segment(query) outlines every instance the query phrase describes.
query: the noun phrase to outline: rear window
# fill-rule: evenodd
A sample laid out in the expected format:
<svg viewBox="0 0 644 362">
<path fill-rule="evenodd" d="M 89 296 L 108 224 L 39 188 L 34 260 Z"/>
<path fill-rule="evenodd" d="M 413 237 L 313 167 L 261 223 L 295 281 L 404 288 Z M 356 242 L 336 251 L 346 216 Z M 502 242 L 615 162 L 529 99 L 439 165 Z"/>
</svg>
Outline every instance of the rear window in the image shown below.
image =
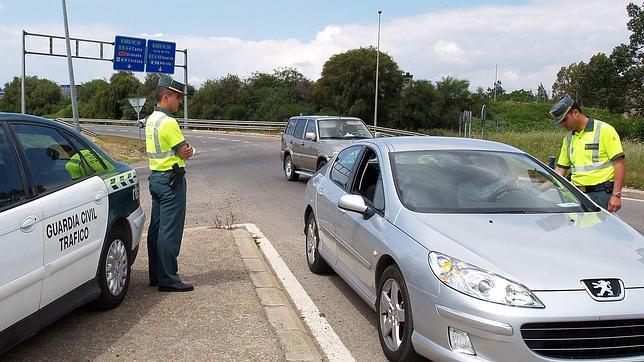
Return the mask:
<svg viewBox="0 0 644 362">
<path fill-rule="evenodd" d="M 297 122 L 294 132 L 294 137 L 298 138 L 299 139 L 303 139 L 304 137 L 304 132 L 307 121 L 306 119 L 298 119 Z"/>
<path fill-rule="evenodd" d="M 289 120 L 286 127 L 284 131 L 284 134 L 289 135 L 293 135 L 293 134 L 297 121 L 296 119 L 293 119 Z"/>
</svg>

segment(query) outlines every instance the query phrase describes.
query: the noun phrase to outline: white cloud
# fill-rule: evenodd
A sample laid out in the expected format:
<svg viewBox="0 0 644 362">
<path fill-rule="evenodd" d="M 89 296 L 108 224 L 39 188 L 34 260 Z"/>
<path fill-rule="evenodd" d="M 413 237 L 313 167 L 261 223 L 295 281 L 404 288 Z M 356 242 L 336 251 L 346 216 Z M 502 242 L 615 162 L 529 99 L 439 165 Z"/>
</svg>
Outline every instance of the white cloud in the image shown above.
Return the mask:
<svg viewBox="0 0 644 362">
<path fill-rule="evenodd" d="M 415 79 L 437 80 L 446 75 L 470 80 L 472 87 L 492 87 L 495 65 L 499 67 L 499 78 L 506 89 L 526 88 L 535 90 L 540 81 L 549 89 L 560 66 L 588 59 L 597 52 L 610 53 L 615 45 L 628 40 L 626 5 L 629 0 L 587 0 L 582 2 L 575 0 L 534 0 L 525 5 L 505 6 L 489 6 L 432 12 L 410 17 L 389 19 L 383 18 L 381 37 L 381 50 L 393 56 L 401 68 L 413 74 Z M 245 77 L 256 71 L 269 72 L 280 66 L 295 67 L 313 80 L 319 77 L 324 63 L 332 54 L 358 47 L 376 46 L 377 24 L 331 25 L 323 28 L 309 43 L 293 39 L 251 41 L 229 37 L 177 35 L 151 32 L 140 36 L 175 41 L 179 49 L 188 48 L 189 82 L 197 85 L 208 79 L 220 77 L 230 73 Z M 20 59 L 21 29 L 0 26 L 0 63 L 0 82 L 4 83 L 12 77 L 20 74 Z M 27 61 L 27 73 L 66 83 L 67 73 L 65 60 L 30 56 Z M 75 75 L 78 82 L 96 78 L 108 78 L 112 72 L 110 63 L 75 60 Z M 72 27 L 72 34 L 77 36 L 111 41 L 117 30 L 108 25 L 90 27 Z M 25 30 L 62 34 L 61 24 L 39 24 Z M 178 68 L 175 77 L 183 80 L 183 70 Z M 179 65 L 184 60 L 177 54 Z"/>
</svg>

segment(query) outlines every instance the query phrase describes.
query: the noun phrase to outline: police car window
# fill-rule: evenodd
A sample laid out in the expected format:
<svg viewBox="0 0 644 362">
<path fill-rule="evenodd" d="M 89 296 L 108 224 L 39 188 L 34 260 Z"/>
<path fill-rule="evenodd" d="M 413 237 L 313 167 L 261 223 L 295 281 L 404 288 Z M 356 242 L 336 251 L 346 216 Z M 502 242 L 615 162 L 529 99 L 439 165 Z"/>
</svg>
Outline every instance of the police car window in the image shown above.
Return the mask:
<svg viewBox="0 0 644 362">
<path fill-rule="evenodd" d="M 330 173 L 330 177 L 332 181 L 342 188 L 346 189 L 350 173 L 361 151 L 361 147 L 355 146 L 357 147 L 351 147 L 344 150 L 340 153 L 334 162 Z"/>
<path fill-rule="evenodd" d="M 21 201 L 27 198 L 23 182 L 22 181 L 15 157 L 9 144 L 8 138 L 1 127 L 0 130 L 0 210 L 4 209 Z"/>
<path fill-rule="evenodd" d="M 297 122 L 297 124 L 294 131 L 294 137 L 298 138 L 299 139 L 303 139 L 305 126 L 307 121 L 306 119 L 298 119 Z"/>
<path fill-rule="evenodd" d="M 38 192 L 43 193 L 72 183 L 78 178 L 77 167 L 79 157 L 73 157 L 78 151 L 55 129 L 50 127 L 30 124 L 14 124 L 12 127 L 21 144 L 28 161 L 35 180 Z"/>
<path fill-rule="evenodd" d="M 82 176 L 88 176 L 92 175 L 96 173 L 100 173 L 107 170 L 106 164 L 107 160 L 100 156 L 100 154 L 96 154 L 92 149 L 83 143 L 78 139 L 74 136 L 68 133 L 64 133 L 67 139 L 71 140 L 72 144 L 76 150 L 80 151 L 71 158 L 74 159 L 81 159 L 83 168 L 85 174 Z"/>
</svg>

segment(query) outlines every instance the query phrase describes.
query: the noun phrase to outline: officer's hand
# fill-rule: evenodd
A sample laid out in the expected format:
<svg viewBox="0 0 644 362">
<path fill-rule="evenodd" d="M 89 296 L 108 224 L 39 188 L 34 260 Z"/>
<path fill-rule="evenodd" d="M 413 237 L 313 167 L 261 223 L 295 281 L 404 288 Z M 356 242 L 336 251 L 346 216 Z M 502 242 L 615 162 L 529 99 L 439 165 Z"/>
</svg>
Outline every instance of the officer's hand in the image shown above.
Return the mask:
<svg viewBox="0 0 644 362">
<path fill-rule="evenodd" d="M 193 147 L 189 144 L 187 144 L 187 148 L 185 149 L 185 153 L 186 159 L 188 159 L 192 157 L 194 151 Z"/>
<path fill-rule="evenodd" d="M 617 212 L 621 207 L 621 198 L 611 195 L 611 196 L 608 203 L 608 211 L 611 212 Z"/>
</svg>

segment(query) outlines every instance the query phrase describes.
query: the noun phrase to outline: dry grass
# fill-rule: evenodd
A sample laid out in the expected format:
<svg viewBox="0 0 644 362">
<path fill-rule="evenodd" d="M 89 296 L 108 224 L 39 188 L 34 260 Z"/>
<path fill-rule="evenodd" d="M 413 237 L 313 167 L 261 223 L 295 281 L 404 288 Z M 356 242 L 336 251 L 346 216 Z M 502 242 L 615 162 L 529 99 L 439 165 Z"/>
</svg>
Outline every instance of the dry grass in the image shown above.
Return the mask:
<svg viewBox="0 0 644 362">
<path fill-rule="evenodd" d="M 140 141 L 137 139 L 115 136 L 101 135 L 96 137 L 88 137 L 106 152 L 113 158 L 118 161 L 130 164 L 141 162 L 147 160 L 147 156 L 145 150 L 145 141 Z"/>
</svg>

